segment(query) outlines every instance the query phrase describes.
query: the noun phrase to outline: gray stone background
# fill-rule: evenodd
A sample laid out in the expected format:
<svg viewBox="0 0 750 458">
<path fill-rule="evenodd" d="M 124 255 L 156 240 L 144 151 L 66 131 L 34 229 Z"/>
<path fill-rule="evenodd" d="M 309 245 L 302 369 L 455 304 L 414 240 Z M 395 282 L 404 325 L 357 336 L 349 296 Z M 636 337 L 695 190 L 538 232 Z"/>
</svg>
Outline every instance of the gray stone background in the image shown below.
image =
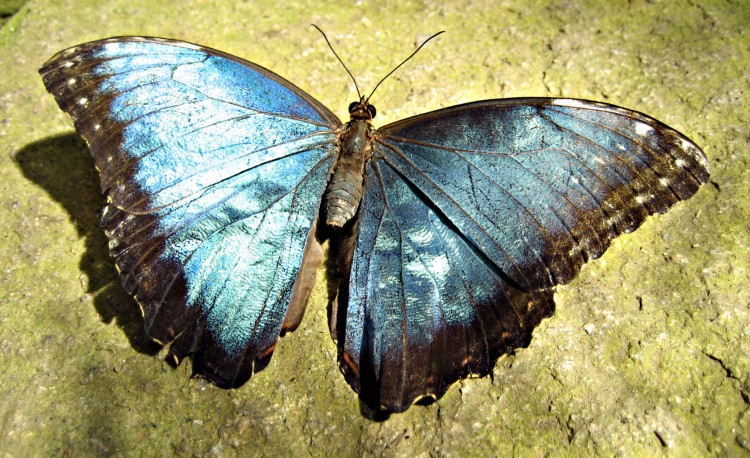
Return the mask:
<svg viewBox="0 0 750 458">
<path fill-rule="evenodd" d="M 413 455 L 557 456 L 592 455 L 740 456 L 750 454 L 750 369 L 748 268 L 750 100 L 750 3 L 743 1 L 455 1 L 363 0 L 347 6 L 328 0 L 281 2 L 89 0 L 0 2 L 0 268 L 0 450 L 5 456 L 254 455 L 370 456 Z M 600 100 L 645 112 L 685 133 L 704 148 L 712 167 L 712 179 L 690 200 L 615 242 L 604 256 L 586 266 L 575 281 L 558 289 L 556 315 L 540 324 L 529 347 L 499 361 L 492 377 L 458 382 L 439 402 L 379 421 L 369 420 L 336 367 L 336 349 L 326 329 L 325 275 L 322 271 L 302 328 L 281 340 L 270 366 L 238 390 L 226 391 L 190 378 L 189 361 L 174 370 L 144 338 L 137 306 L 121 289 L 95 218 L 103 202 L 91 159 L 68 118 L 45 91 L 36 70 L 55 52 L 82 42 L 111 36 L 137 34 L 171 37 L 204 44 L 252 60 L 285 76 L 345 118 L 347 104 L 355 98 L 350 81 L 310 22 L 323 27 L 363 88 L 370 88 L 431 32 L 448 30 L 382 86 L 376 97 L 379 125 L 425 111 L 473 100 L 519 96 L 562 96 Z"/>
</svg>

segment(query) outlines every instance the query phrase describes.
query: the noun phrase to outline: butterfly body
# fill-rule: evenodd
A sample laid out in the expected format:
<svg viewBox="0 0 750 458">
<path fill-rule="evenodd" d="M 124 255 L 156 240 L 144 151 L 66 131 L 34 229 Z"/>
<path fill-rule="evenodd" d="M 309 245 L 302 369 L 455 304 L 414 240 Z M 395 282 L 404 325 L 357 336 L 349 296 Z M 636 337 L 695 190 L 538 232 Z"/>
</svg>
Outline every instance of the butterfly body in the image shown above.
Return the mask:
<svg viewBox="0 0 750 458">
<path fill-rule="evenodd" d="M 554 312 L 554 287 L 571 281 L 585 262 L 600 256 L 617 235 L 634 230 L 648 217 L 690 197 L 708 178 L 707 158 L 689 138 L 646 115 L 607 104 L 573 99 L 533 98 L 489 100 L 451 107 L 373 128 L 374 108 L 362 99 L 350 107 L 351 120 L 344 125 L 331 111 L 285 79 L 251 62 L 202 46 L 162 38 L 120 37 L 84 44 L 56 54 L 40 71 L 47 87 L 88 144 L 108 199 L 101 220 L 124 287 L 141 305 L 147 335 L 169 347 L 176 360 L 192 356 L 194 372 L 223 387 L 238 387 L 267 365 L 280 334 L 294 330 L 300 322 L 322 257 L 320 227 L 329 226 L 342 280 L 331 306 L 331 333 L 339 346 L 341 370 L 366 403 L 392 411 L 403 411 L 419 398 L 439 398 L 452 382 L 468 376 L 489 374 L 497 358 L 529 343 L 535 325 Z"/>
<path fill-rule="evenodd" d="M 339 150 L 329 183 L 324 197 L 323 206 L 325 210 L 326 224 L 334 228 L 340 228 L 355 215 L 362 197 L 365 165 L 370 158 L 372 151 L 372 138 L 374 130 L 369 119 L 352 119 L 346 126 L 341 135 Z"/>
</svg>

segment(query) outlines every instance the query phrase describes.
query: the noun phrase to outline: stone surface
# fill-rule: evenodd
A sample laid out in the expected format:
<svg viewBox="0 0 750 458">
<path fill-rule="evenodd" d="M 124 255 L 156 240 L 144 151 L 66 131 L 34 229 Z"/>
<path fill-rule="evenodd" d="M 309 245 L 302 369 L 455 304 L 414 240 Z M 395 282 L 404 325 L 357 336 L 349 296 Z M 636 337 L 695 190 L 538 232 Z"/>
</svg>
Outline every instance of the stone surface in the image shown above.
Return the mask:
<svg viewBox="0 0 750 458">
<path fill-rule="evenodd" d="M 7 455 L 213 455 L 412 456 L 471 455 L 499 456 L 588 455 L 750 455 L 750 283 L 749 279 L 750 185 L 750 59 L 748 2 L 626 2 L 568 1 L 362 2 L 349 6 L 322 0 L 279 7 L 278 2 L 170 2 L 72 1 L 8 3 L 0 32 L 0 244 L 0 451 Z M 556 315 L 542 323 L 529 347 L 499 361 L 492 377 L 459 382 L 439 402 L 379 421 L 369 419 L 336 367 L 336 348 L 327 332 L 325 274 L 321 270 L 313 302 L 299 330 L 281 340 L 270 366 L 238 390 L 226 391 L 190 378 L 189 361 L 173 370 L 144 338 L 137 306 L 121 289 L 95 218 L 103 202 L 91 159 L 68 118 L 45 91 L 36 70 L 57 50 L 93 39 L 132 34 L 174 37 L 214 47 L 250 59 L 290 79 L 343 117 L 354 96 L 350 81 L 310 23 L 323 27 L 365 92 L 433 31 L 448 30 L 379 88 L 376 98 L 379 125 L 425 111 L 472 100 L 518 96 L 560 96 L 595 99 L 646 112 L 685 133 L 705 149 L 712 167 L 712 179 L 692 199 L 617 241 L 601 259 L 591 262 L 574 282 L 558 289 Z"/>
</svg>

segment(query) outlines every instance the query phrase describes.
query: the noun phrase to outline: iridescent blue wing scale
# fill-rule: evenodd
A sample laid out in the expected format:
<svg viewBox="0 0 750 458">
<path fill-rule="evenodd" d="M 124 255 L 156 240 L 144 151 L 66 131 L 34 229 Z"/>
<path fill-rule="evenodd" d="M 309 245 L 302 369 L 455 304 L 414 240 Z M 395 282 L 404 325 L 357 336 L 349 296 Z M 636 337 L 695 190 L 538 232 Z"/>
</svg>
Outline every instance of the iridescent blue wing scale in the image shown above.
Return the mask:
<svg viewBox="0 0 750 458">
<path fill-rule="evenodd" d="M 579 100 L 535 98 L 486 101 L 453 107 L 394 123 L 376 132 L 373 157 L 368 167 L 358 221 L 342 244 L 345 279 L 338 303 L 347 313 L 339 312 L 335 329 L 342 351 L 342 367 L 349 381 L 370 403 L 400 412 L 422 397 L 440 398 L 447 386 L 463 376 L 488 374 L 497 357 L 529 342 L 533 328 L 554 310 L 553 286 L 571 281 L 586 261 L 600 256 L 615 236 L 634 230 L 651 214 L 664 212 L 677 201 L 689 198 L 708 177 L 708 162 L 698 147 L 680 133 L 643 114 L 604 104 Z"/>
<path fill-rule="evenodd" d="M 108 201 L 101 218 L 125 288 L 134 294 L 143 311 L 147 335 L 162 343 L 171 343 L 170 351 L 178 360 L 192 354 L 195 372 L 224 387 L 238 386 L 267 363 L 282 328 L 295 328 L 297 321 L 284 321 L 292 307 L 300 317 L 320 255 L 315 230 L 320 203 L 335 152 L 336 132 L 341 125 L 336 116 L 301 90 L 266 69 L 221 52 L 182 42 L 155 38 L 123 37 L 88 43 L 59 53 L 40 70 L 46 86 L 63 110 L 72 115 L 75 127 L 90 147 Z"/>
</svg>

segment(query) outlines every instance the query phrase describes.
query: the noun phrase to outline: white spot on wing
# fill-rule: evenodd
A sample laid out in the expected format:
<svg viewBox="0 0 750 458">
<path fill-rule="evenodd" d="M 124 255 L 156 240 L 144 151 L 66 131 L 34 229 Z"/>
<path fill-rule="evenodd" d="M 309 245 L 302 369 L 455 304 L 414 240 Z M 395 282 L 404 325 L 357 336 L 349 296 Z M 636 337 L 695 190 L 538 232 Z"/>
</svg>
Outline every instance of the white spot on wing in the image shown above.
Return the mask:
<svg viewBox="0 0 750 458">
<path fill-rule="evenodd" d="M 85 97 L 83 97 L 79 99 L 78 102 L 79 105 L 86 105 L 88 103 L 88 99 Z"/>
<path fill-rule="evenodd" d="M 589 105 L 579 100 L 573 99 L 554 99 L 552 102 L 553 105 L 557 105 L 564 106 L 582 108 L 590 108 Z"/>
<path fill-rule="evenodd" d="M 637 135 L 641 136 L 645 136 L 651 133 L 654 129 L 650 125 L 643 123 L 638 123 L 636 124 L 635 129 Z"/>
<path fill-rule="evenodd" d="M 201 46 L 195 45 L 191 43 L 180 43 L 180 46 L 186 48 L 196 50 L 202 50 L 203 48 Z"/>
<path fill-rule="evenodd" d="M 68 85 L 71 86 L 75 84 L 76 83 L 76 79 L 74 78 L 70 78 L 68 81 Z"/>
<path fill-rule="evenodd" d="M 701 153 L 699 149 L 695 144 L 690 141 L 686 139 L 681 139 L 681 145 L 682 149 L 698 160 L 705 168 L 708 168 L 708 163 L 705 157 Z"/>
</svg>

